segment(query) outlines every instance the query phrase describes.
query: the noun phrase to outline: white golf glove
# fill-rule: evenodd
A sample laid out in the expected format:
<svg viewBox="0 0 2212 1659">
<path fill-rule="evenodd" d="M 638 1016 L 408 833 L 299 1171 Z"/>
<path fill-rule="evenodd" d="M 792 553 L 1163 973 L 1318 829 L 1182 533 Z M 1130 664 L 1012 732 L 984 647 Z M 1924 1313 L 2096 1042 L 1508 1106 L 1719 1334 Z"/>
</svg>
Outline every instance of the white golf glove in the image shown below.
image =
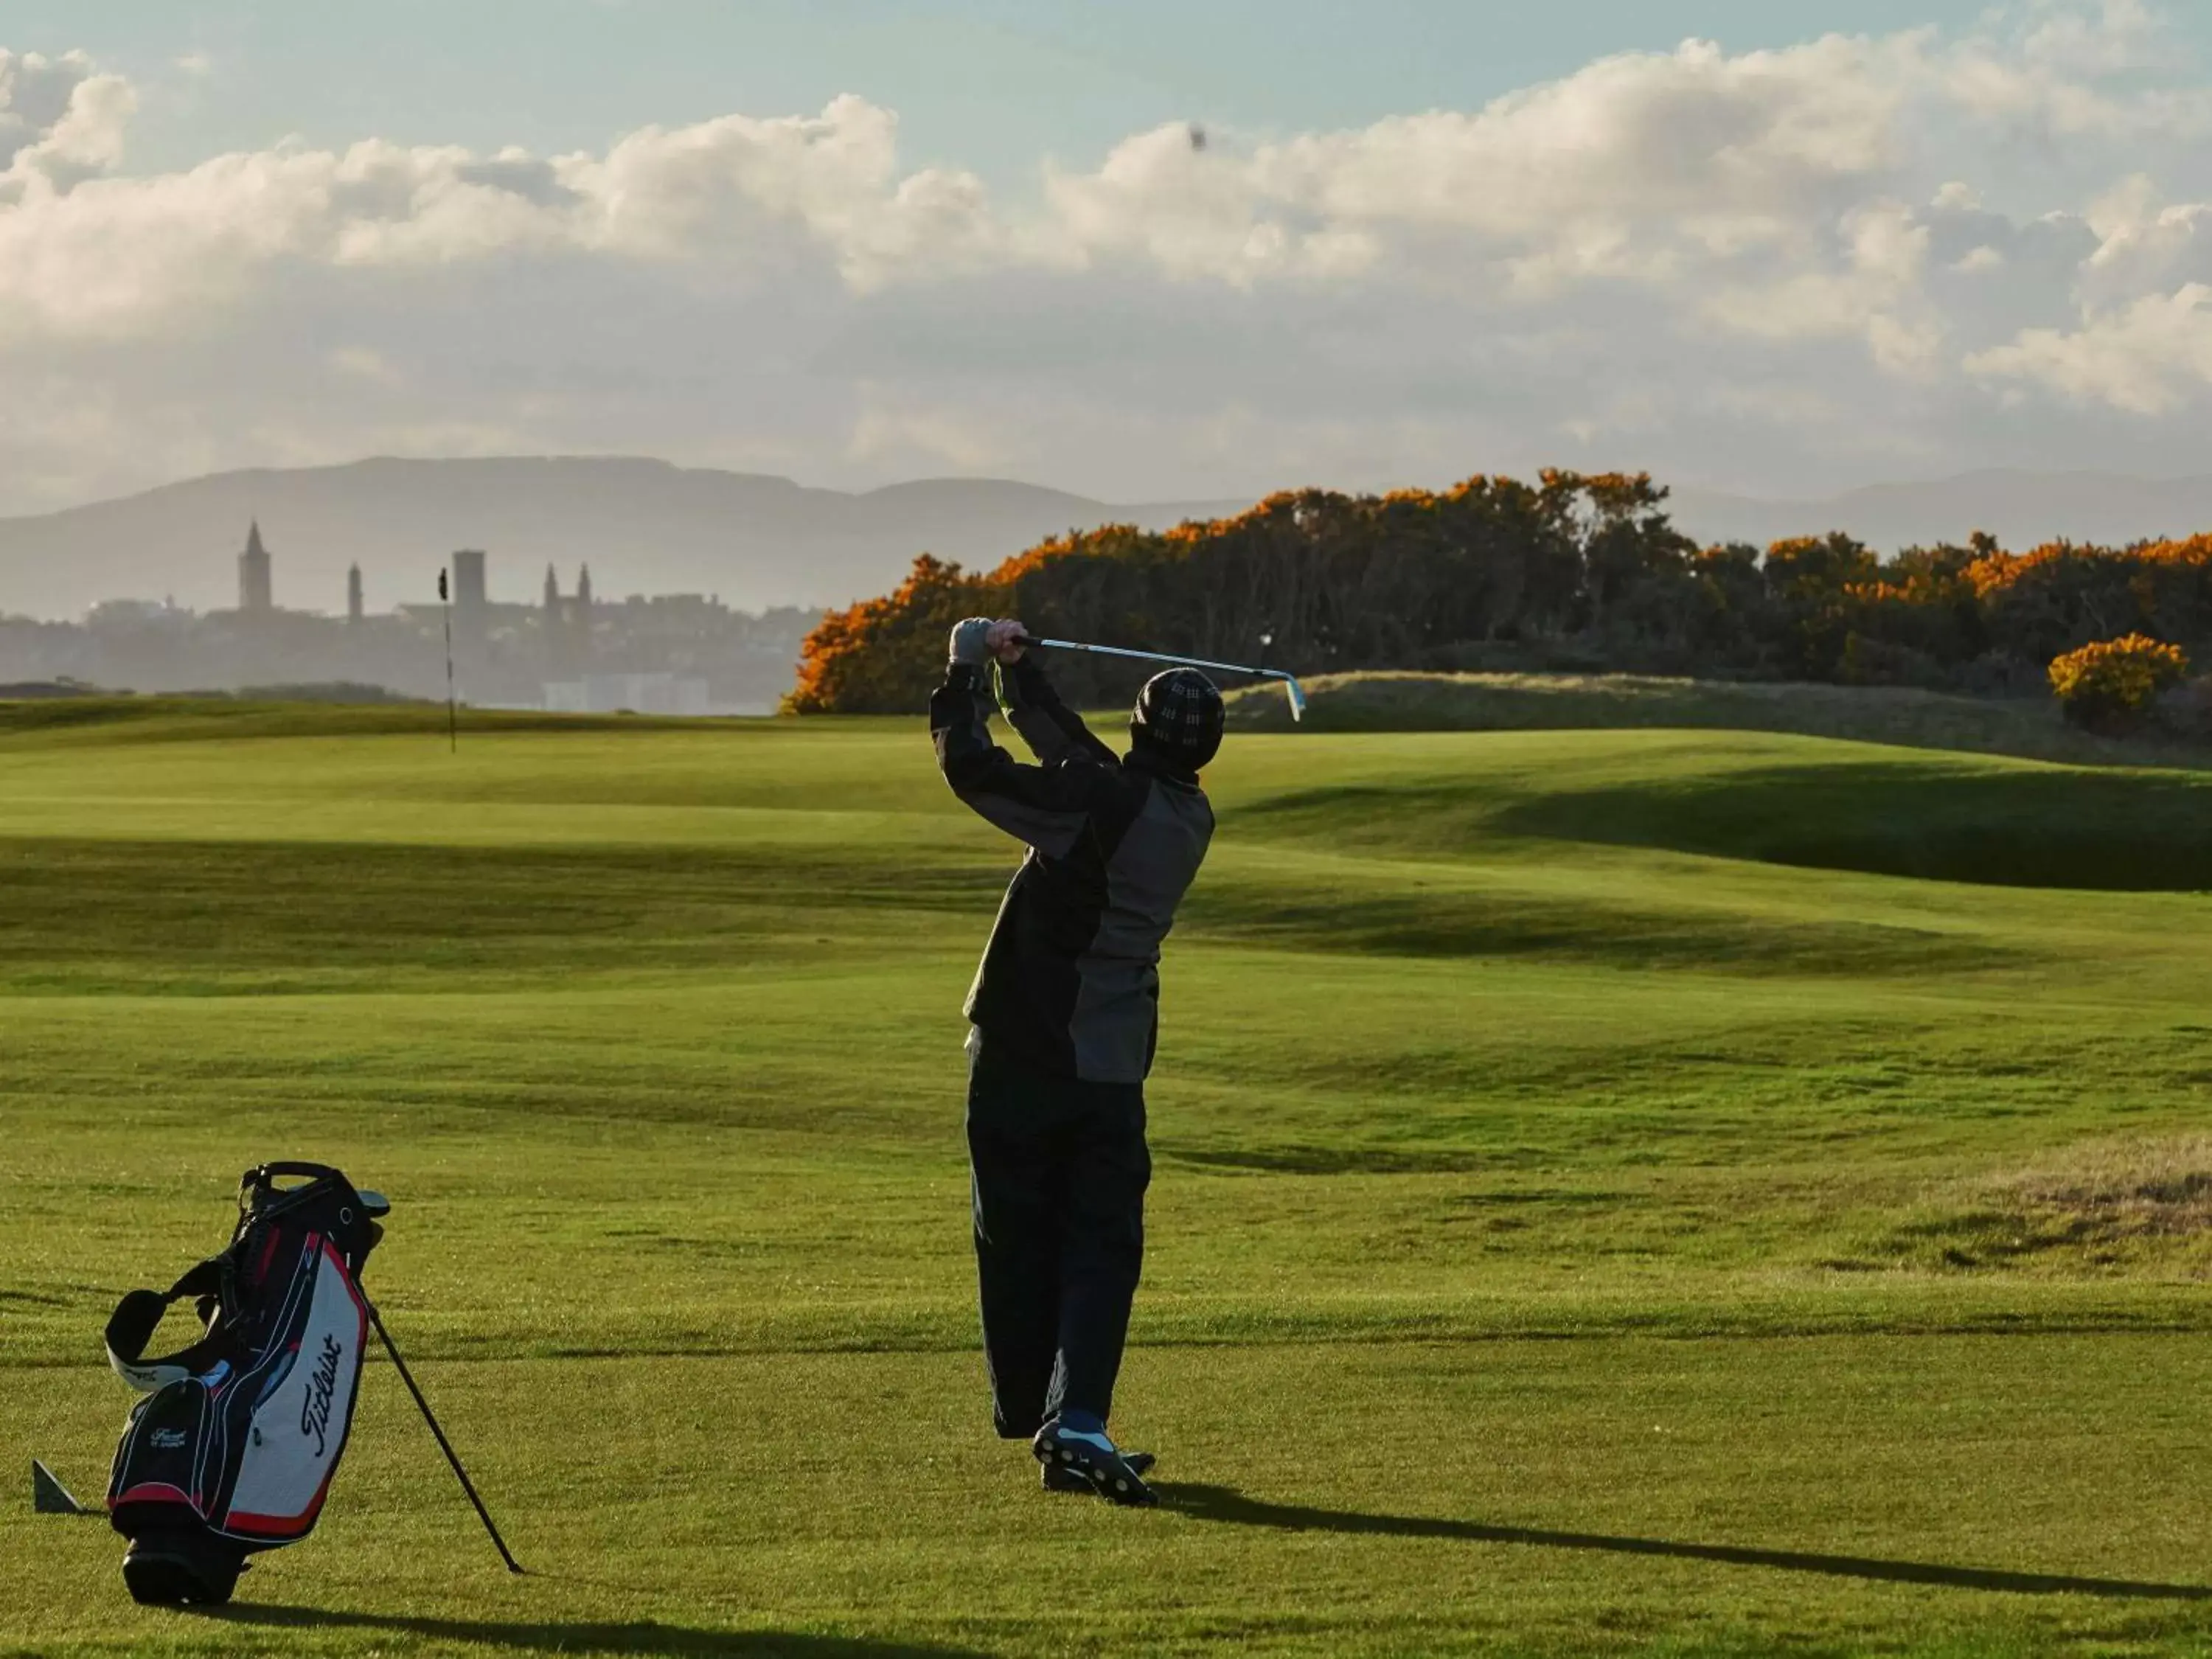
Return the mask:
<svg viewBox="0 0 2212 1659">
<path fill-rule="evenodd" d="M 948 647 L 948 666 L 982 665 L 991 659 L 991 635 L 994 624 L 989 618 L 970 617 L 958 623 L 951 629 Z"/>
</svg>

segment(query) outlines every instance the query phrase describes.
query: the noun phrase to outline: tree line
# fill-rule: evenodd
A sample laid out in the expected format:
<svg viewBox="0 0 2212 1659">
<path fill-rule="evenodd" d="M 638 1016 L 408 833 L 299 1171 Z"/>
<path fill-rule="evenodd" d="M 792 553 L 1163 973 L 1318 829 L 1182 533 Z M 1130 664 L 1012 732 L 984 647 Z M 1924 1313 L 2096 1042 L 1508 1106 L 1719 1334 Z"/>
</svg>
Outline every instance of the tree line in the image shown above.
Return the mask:
<svg viewBox="0 0 2212 1659">
<path fill-rule="evenodd" d="M 1312 489 L 1277 493 L 1237 515 L 1155 532 L 1115 525 L 1050 538 L 984 573 L 922 555 L 895 592 L 826 615 L 805 642 L 797 684 L 784 704 L 792 712 L 886 713 L 918 709 L 941 672 L 945 630 L 964 615 L 1018 616 L 1044 634 L 1285 668 L 1304 675 L 1371 668 L 1622 671 L 1710 678 L 1912 685 L 1995 696 L 2045 690 L 2051 661 L 2088 644 L 2136 632 L 2205 660 L 2212 647 L 2212 535 L 2109 548 L 2058 542 L 2015 554 L 1985 535 L 1882 557 L 1842 531 L 1771 544 L 1701 546 L 1675 529 L 1650 476 L 1546 471 L 1536 483 L 1480 475 L 1447 489 L 1367 495 Z M 1071 698 L 1124 696 L 1142 671 L 1085 658 L 1054 665 Z"/>
</svg>

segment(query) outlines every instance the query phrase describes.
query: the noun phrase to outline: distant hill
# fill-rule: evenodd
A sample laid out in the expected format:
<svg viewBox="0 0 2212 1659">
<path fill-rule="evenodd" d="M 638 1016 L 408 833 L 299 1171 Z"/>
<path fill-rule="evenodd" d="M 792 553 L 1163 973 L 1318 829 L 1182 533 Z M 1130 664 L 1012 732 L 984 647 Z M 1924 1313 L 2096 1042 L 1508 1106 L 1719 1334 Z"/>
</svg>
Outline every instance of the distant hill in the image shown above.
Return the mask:
<svg viewBox="0 0 2212 1659">
<path fill-rule="evenodd" d="M 361 562 L 371 611 L 434 597 L 435 571 L 453 549 L 486 549 L 494 599 L 534 600 L 550 561 L 568 592 L 586 561 L 601 596 L 697 591 L 745 609 L 839 604 L 888 589 L 919 551 L 986 566 L 1057 532 L 1121 520 L 1155 528 L 1243 509 L 1242 500 L 1115 505 L 1019 482 L 975 479 L 927 479 L 857 494 L 802 486 L 788 479 L 621 458 L 505 458 L 436 460 L 375 459 L 336 467 L 226 472 L 51 514 L 0 520 L 0 613 L 73 617 L 102 599 L 166 597 L 202 611 L 235 603 L 235 557 L 255 517 L 274 556 L 276 602 L 286 608 L 341 611 L 348 564 Z M 1675 522 L 1700 541 L 1753 541 L 1842 529 L 1884 550 L 1989 531 L 2015 548 L 2059 537 L 2117 543 L 2212 528 L 2212 477 L 2155 481 L 2106 474 L 1982 471 L 1930 483 L 1874 486 L 1821 501 L 1767 501 L 1685 487 L 1673 493 Z"/>
<path fill-rule="evenodd" d="M 435 572 L 453 549 L 484 548 L 494 599 L 535 600 L 549 562 L 571 592 L 580 562 L 590 562 L 597 593 L 709 592 L 741 608 L 840 604 L 887 589 L 921 550 L 970 563 L 994 563 L 1050 534 L 1121 520 L 1161 527 L 1248 506 L 1248 501 L 1114 505 L 1024 483 L 994 480 L 932 479 L 857 494 L 804 487 L 783 477 L 693 469 L 643 459 L 510 458 L 436 460 L 376 459 L 335 467 L 225 472 L 51 514 L 0 520 L 0 612 L 70 617 L 102 599 L 167 597 L 202 611 L 236 603 L 236 556 L 256 517 L 274 558 L 276 602 L 285 608 L 342 612 L 348 564 L 360 562 L 371 611 L 434 598 Z"/>
<path fill-rule="evenodd" d="M 1703 542 L 1743 541 L 1762 545 L 1785 537 L 1843 530 L 1883 552 L 1917 544 L 1963 543 L 1974 530 L 1985 530 L 2010 549 L 2022 550 L 2057 538 L 2117 544 L 2212 531 L 2212 476 L 2155 481 L 2103 473 L 1984 471 L 1928 483 L 1875 485 L 1819 501 L 1769 501 L 1686 488 L 1674 489 L 1669 503 L 1677 526 Z"/>
</svg>

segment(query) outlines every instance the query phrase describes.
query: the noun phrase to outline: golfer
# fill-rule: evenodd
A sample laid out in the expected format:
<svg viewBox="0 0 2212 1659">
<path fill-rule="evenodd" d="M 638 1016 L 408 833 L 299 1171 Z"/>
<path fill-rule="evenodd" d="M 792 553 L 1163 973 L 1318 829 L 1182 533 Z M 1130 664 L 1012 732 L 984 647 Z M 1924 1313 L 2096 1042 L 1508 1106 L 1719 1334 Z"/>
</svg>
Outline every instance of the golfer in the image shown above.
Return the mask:
<svg viewBox="0 0 2212 1659">
<path fill-rule="evenodd" d="M 1150 1177 L 1143 1086 L 1156 1047 L 1159 947 L 1206 852 L 1214 821 L 1197 775 L 1221 743 L 1224 705 L 1212 683 L 1192 668 L 1164 672 L 1145 684 L 1132 716 L 1128 753 L 1116 757 L 1055 694 L 1017 622 L 969 618 L 951 629 L 947 676 L 930 702 L 933 735 L 944 777 L 963 802 L 1030 848 L 1007 890 L 966 1004 L 970 1067 L 967 1122 L 985 1352 L 999 1435 L 1030 1440 L 1048 1490 L 1090 1490 L 1126 1505 L 1155 1502 L 1142 1478 L 1152 1457 L 1117 1449 L 1107 1428 L 1143 1251 L 1143 1201 Z M 987 721 L 999 707 L 1041 763 L 1022 764 L 993 742 Z"/>
</svg>

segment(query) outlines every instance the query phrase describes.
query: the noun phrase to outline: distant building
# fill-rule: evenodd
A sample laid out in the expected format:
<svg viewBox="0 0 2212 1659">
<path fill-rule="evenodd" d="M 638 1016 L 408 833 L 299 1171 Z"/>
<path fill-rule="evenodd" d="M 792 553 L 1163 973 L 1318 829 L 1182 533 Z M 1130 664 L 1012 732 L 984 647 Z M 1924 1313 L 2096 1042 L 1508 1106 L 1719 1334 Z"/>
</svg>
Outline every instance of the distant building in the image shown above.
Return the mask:
<svg viewBox="0 0 2212 1659">
<path fill-rule="evenodd" d="M 274 611 L 271 559 L 263 543 L 257 520 L 251 523 L 248 542 L 239 560 L 239 610 L 246 615 L 264 616 Z"/>
<path fill-rule="evenodd" d="M 85 613 L 84 626 L 96 629 L 174 624 L 189 619 L 189 614 L 178 610 L 172 599 L 160 602 L 131 599 L 112 599 L 98 602 Z"/>
<path fill-rule="evenodd" d="M 363 585 L 360 567 L 357 562 L 349 567 L 347 586 L 347 619 L 349 626 L 358 627 L 365 619 Z"/>
<path fill-rule="evenodd" d="M 542 675 L 546 681 L 561 680 L 571 673 L 576 664 L 571 605 L 560 591 L 556 568 L 548 562 L 543 587 L 539 632 Z"/>
<path fill-rule="evenodd" d="M 453 554 L 453 602 L 456 638 L 472 645 L 481 645 L 488 632 L 488 604 L 486 574 L 486 555 L 482 550 L 463 550 Z"/>
<path fill-rule="evenodd" d="M 540 622 L 540 641 L 544 675 L 548 682 L 572 682 L 573 677 L 586 671 L 591 659 L 593 603 L 589 565 L 581 566 L 575 596 L 565 599 L 560 592 L 556 570 L 549 563 L 544 582 Z"/>
</svg>

